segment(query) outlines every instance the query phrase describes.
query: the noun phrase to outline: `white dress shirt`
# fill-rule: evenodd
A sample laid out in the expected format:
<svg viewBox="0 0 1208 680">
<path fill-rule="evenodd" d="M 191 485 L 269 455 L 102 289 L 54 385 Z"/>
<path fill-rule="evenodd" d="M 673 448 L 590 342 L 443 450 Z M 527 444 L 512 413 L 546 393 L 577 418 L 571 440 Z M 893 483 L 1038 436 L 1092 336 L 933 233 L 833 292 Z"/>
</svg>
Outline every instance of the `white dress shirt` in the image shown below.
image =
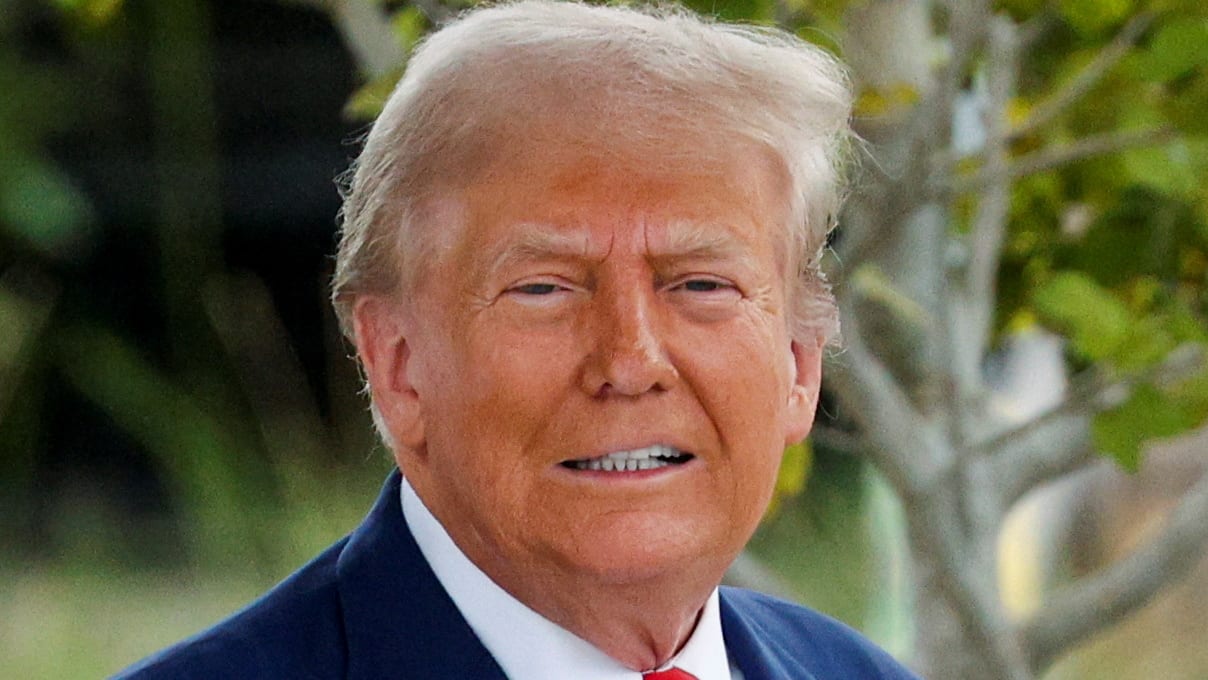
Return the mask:
<svg viewBox="0 0 1208 680">
<path fill-rule="evenodd" d="M 641 674 L 625 667 L 586 641 L 534 611 L 501 588 L 466 557 L 423 503 L 407 481 L 402 479 L 401 500 L 404 518 L 420 549 L 436 576 L 474 632 L 510 680 L 640 680 Z M 693 674 L 700 680 L 742 680 L 737 671 L 732 675 L 722 636 L 718 591 L 714 589 L 691 636 L 678 654 L 665 668 L 673 666 Z"/>
</svg>

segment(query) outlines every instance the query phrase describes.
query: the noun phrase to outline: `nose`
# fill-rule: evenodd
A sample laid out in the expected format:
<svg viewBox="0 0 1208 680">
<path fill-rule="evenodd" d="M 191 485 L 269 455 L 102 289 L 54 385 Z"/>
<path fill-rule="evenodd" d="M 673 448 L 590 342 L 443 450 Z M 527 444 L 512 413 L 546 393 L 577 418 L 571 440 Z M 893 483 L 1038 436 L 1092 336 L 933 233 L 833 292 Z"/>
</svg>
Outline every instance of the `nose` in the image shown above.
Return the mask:
<svg viewBox="0 0 1208 680">
<path fill-rule="evenodd" d="M 679 376 L 667 352 L 660 323 L 655 292 L 635 284 L 623 284 L 598 291 L 592 306 L 592 352 L 587 361 L 583 375 L 583 388 L 593 397 L 618 396 L 637 396 L 651 392 L 666 391 Z"/>
</svg>

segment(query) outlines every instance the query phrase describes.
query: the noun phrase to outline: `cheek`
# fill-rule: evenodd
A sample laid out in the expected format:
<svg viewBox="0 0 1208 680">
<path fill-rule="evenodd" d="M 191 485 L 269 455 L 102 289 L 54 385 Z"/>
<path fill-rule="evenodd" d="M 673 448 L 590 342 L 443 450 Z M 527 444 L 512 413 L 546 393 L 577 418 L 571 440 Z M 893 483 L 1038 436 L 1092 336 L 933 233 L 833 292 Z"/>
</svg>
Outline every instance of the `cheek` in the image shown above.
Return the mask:
<svg viewBox="0 0 1208 680">
<path fill-rule="evenodd" d="M 713 333 L 709 337 L 693 338 L 690 345 L 697 353 L 695 361 L 683 363 L 693 367 L 693 374 L 686 377 L 717 431 L 723 450 L 730 454 L 722 461 L 728 468 L 720 481 L 719 493 L 733 494 L 731 510 L 747 518 L 743 525 L 758 521 L 771 494 L 783 449 L 784 425 L 788 416 L 792 376 L 790 347 L 786 332 L 777 332 L 777 319 L 760 323 L 745 322 L 742 326 L 743 332 Z"/>
<path fill-rule="evenodd" d="M 451 364 L 460 368 L 448 378 L 457 385 L 456 394 L 450 395 L 450 411 L 461 414 L 461 426 L 476 435 L 477 439 L 495 439 L 486 443 L 493 447 L 502 447 L 512 443 L 520 443 L 551 418 L 555 409 L 565 398 L 565 390 L 574 370 L 564 343 L 543 342 L 540 338 L 495 332 L 488 334 L 470 332 L 464 333 L 455 356 L 450 357 Z"/>
<path fill-rule="evenodd" d="M 716 419 L 725 421 L 732 428 L 757 434 L 784 415 L 792 382 L 791 346 L 786 331 L 778 331 L 777 320 L 743 318 L 734 322 L 730 332 L 719 332 L 715 329 L 701 329 L 685 338 L 682 351 L 694 358 L 682 362 L 697 393 Z M 767 435 L 779 434 L 768 430 Z"/>
</svg>

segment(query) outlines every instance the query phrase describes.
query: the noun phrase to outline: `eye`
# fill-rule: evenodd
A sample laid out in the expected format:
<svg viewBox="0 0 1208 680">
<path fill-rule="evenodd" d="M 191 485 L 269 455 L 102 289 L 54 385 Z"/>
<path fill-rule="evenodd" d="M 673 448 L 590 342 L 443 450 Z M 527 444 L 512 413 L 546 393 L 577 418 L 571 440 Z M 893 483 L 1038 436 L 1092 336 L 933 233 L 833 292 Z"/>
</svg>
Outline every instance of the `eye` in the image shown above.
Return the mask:
<svg viewBox="0 0 1208 680">
<path fill-rule="evenodd" d="M 504 296 L 514 301 L 527 306 L 538 306 L 545 307 L 561 303 L 568 299 L 568 295 L 578 289 L 575 285 L 558 277 L 535 277 L 518 281 L 502 291 Z"/>
<path fill-rule="evenodd" d="M 513 287 L 508 291 L 525 295 L 542 296 L 551 294 L 564 289 L 556 284 L 543 282 L 529 283 Z"/>
<path fill-rule="evenodd" d="M 714 292 L 728 286 L 719 281 L 707 279 L 691 279 L 680 284 L 683 289 L 690 292 Z"/>
<path fill-rule="evenodd" d="M 733 291 L 737 290 L 735 285 L 725 280 L 709 277 L 696 276 L 698 277 L 685 278 L 673 286 L 671 289 L 689 293 L 715 293 Z"/>
</svg>

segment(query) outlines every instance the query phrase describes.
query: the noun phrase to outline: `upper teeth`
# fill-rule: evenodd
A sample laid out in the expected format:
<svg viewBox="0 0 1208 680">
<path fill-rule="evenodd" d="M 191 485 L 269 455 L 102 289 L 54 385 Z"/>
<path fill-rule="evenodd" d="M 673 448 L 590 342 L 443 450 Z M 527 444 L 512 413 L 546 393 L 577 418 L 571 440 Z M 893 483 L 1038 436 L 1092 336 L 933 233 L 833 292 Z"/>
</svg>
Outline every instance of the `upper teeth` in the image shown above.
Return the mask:
<svg viewBox="0 0 1208 680">
<path fill-rule="evenodd" d="M 660 444 L 633 450 L 613 452 L 599 457 L 588 459 L 571 461 L 572 465 L 578 470 L 632 471 L 654 469 L 672 464 L 669 460 L 683 454 L 672 447 Z"/>
</svg>

